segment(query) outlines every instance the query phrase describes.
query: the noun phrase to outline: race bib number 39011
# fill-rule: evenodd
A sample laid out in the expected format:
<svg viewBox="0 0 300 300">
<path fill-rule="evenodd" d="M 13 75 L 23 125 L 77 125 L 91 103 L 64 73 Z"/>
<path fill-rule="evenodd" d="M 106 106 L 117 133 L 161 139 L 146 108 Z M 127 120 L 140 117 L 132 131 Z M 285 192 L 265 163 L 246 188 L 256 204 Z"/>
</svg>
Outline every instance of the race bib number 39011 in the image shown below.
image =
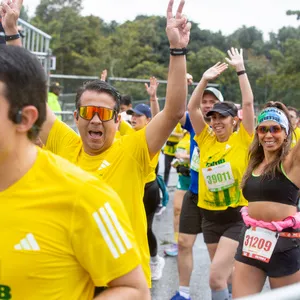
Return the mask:
<svg viewBox="0 0 300 300">
<path fill-rule="evenodd" d="M 206 184 L 209 190 L 213 192 L 216 192 L 224 190 L 234 185 L 235 181 L 233 175 L 230 163 L 228 162 L 222 164 L 206 168 L 203 168 L 202 170 Z"/>
<path fill-rule="evenodd" d="M 270 230 L 258 227 L 252 227 L 247 229 L 245 233 L 243 244 L 243 250 L 242 252 L 243 256 L 250 257 L 250 258 L 265 262 L 265 263 L 269 263 L 271 257 L 279 237 L 279 234 Z"/>
</svg>

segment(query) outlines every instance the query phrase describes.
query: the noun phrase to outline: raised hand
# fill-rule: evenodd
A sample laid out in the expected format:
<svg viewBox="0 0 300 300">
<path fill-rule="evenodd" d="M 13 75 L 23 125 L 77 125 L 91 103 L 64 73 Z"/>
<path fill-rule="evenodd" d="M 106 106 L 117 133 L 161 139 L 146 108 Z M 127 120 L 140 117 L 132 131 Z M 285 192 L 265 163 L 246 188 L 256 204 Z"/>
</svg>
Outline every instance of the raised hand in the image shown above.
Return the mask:
<svg viewBox="0 0 300 300">
<path fill-rule="evenodd" d="M 222 63 L 218 62 L 218 63 L 214 65 L 214 66 L 210 68 L 203 74 L 202 78 L 206 80 L 207 81 L 213 80 L 215 79 L 228 68 L 228 64 L 224 63 Z"/>
<path fill-rule="evenodd" d="M 193 83 L 193 76 L 190 74 L 188 73 L 186 74 L 187 82 L 188 85 L 192 85 Z"/>
<path fill-rule="evenodd" d="M 101 78 L 100 76 L 101 80 L 102 81 L 106 81 L 107 77 L 107 73 L 108 74 L 106 69 L 104 69 L 101 74 Z"/>
<path fill-rule="evenodd" d="M 150 100 L 155 99 L 157 99 L 157 89 L 159 85 L 158 81 L 157 80 L 154 76 L 150 77 L 150 82 L 149 87 L 147 83 L 145 83 L 145 88 L 147 92 L 150 97 Z"/>
<path fill-rule="evenodd" d="M 15 34 L 18 32 L 17 27 L 17 22 L 20 15 L 20 13 L 22 6 L 23 0 L 3 0 L 0 6 L 0 14 L 2 18 L 2 24 L 6 35 L 10 35 Z"/>
<path fill-rule="evenodd" d="M 186 48 L 189 42 L 190 36 L 191 23 L 186 21 L 188 20 L 187 19 L 182 13 L 185 2 L 186 1 L 182 0 L 181 1 L 178 7 L 175 17 L 173 15 L 173 6 L 174 0 L 170 0 L 169 3 L 167 11 L 167 21 L 166 32 L 169 40 L 170 46 L 170 48 L 178 48 L 176 49 Z"/>
<path fill-rule="evenodd" d="M 227 62 L 235 68 L 237 72 L 240 71 L 245 70 L 244 64 L 243 53 L 243 49 L 240 49 L 240 53 L 237 48 L 233 48 L 233 46 L 231 49 L 227 51 L 229 58 L 225 58 Z"/>
</svg>

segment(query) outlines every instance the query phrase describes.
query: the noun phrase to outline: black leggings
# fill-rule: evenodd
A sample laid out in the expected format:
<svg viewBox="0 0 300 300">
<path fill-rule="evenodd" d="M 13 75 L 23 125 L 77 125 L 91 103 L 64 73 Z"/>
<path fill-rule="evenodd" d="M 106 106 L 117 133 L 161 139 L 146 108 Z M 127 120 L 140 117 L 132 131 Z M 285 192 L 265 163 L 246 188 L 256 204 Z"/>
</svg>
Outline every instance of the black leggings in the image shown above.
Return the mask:
<svg viewBox="0 0 300 300">
<path fill-rule="evenodd" d="M 169 177 L 170 173 L 171 165 L 172 162 L 175 157 L 176 156 L 172 156 L 165 154 L 164 165 L 164 181 L 166 186 L 168 186 Z"/>
<path fill-rule="evenodd" d="M 160 202 L 159 188 L 156 178 L 155 180 L 146 184 L 144 190 L 144 196 L 143 200 L 147 218 L 147 231 L 148 243 L 150 251 L 150 256 L 153 257 L 157 255 L 157 241 L 155 236 L 152 230 L 152 226 L 155 213 L 156 209 Z"/>
</svg>

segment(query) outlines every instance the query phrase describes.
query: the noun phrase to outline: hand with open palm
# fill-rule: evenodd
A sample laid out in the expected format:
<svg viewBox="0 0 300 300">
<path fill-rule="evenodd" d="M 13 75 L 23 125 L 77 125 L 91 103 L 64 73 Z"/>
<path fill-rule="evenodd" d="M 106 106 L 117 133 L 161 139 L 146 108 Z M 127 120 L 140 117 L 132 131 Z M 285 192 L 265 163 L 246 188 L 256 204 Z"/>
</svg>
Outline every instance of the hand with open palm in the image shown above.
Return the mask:
<svg viewBox="0 0 300 300">
<path fill-rule="evenodd" d="M 214 65 L 214 66 L 210 68 L 204 73 L 202 78 L 206 80 L 207 81 L 213 80 L 215 79 L 221 74 L 228 68 L 228 64 L 224 63 L 222 63 L 218 62 L 218 63 Z"/>
<path fill-rule="evenodd" d="M 227 62 L 235 68 L 237 72 L 245 70 L 243 55 L 243 49 L 240 49 L 240 53 L 237 48 L 233 48 L 233 46 L 231 49 L 227 51 L 229 58 L 225 58 Z"/>
<path fill-rule="evenodd" d="M 176 49 L 186 48 L 189 42 L 190 36 L 191 23 L 186 21 L 188 20 L 187 19 L 182 13 L 185 2 L 184 0 L 181 0 L 179 5 L 175 16 L 173 16 L 173 6 L 174 0 L 170 0 L 169 3 L 167 11 L 167 21 L 166 32 L 169 40 L 170 46 L 170 48 L 178 48 Z"/>
<path fill-rule="evenodd" d="M 151 78 L 150 76 L 150 84 L 145 83 L 145 88 L 147 92 L 150 97 L 150 100 L 155 99 L 157 99 L 157 89 L 159 85 L 158 81 L 157 80 L 153 75 Z"/>
</svg>

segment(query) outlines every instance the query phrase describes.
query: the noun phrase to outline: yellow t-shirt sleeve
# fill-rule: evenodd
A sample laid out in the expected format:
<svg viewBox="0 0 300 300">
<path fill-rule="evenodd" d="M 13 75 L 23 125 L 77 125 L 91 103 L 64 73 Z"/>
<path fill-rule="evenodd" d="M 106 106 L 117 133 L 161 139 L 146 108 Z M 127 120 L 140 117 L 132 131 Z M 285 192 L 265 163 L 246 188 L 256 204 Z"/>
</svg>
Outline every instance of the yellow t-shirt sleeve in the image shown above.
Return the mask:
<svg viewBox="0 0 300 300">
<path fill-rule="evenodd" d="M 145 175 L 146 177 L 156 166 L 158 158 L 155 154 L 151 160 L 150 156 L 148 146 L 146 138 L 146 127 L 142 129 L 138 131 L 137 131 L 130 135 L 124 136 L 122 141 L 124 144 L 124 151 L 126 151 L 128 155 L 131 155 L 138 163 L 139 164 L 142 171 Z"/>
<path fill-rule="evenodd" d="M 241 122 L 238 132 L 239 139 L 242 140 L 240 141 L 246 145 L 250 145 L 252 143 L 254 136 L 254 134 L 250 135 L 246 130 L 244 127 L 243 123 Z"/>
<path fill-rule="evenodd" d="M 214 141 L 216 138 L 212 129 L 206 124 L 205 127 L 200 134 L 196 135 L 195 135 L 194 139 L 197 143 L 199 148 L 201 149 L 201 145 L 204 143 L 206 143 Z"/>
<path fill-rule="evenodd" d="M 46 150 L 49 150 L 54 153 L 58 155 L 61 155 L 68 151 L 68 147 L 71 145 L 73 146 L 79 144 L 81 141 L 79 135 L 71 128 L 68 125 L 57 119 L 56 119 L 50 131 L 45 147 Z"/>
<path fill-rule="evenodd" d="M 109 187 L 95 178 L 95 180 L 90 180 L 80 187 L 79 195 L 74 209 L 71 230 L 71 242 L 75 256 L 86 271 L 90 274 L 95 286 L 105 286 L 113 280 L 125 275 L 141 264 L 141 260 L 130 223 L 124 207 L 118 195 Z"/>
<path fill-rule="evenodd" d="M 160 153 L 158 152 L 153 158 L 150 163 L 152 168 L 152 169 L 151 173 L 147 176 L 146 180 L 146 184 L 147 183 L 154 181 L 156 179 L 156 175 L 155 170 L 157 166 L 159 161 L 159 157 Z"/>
</svg>

